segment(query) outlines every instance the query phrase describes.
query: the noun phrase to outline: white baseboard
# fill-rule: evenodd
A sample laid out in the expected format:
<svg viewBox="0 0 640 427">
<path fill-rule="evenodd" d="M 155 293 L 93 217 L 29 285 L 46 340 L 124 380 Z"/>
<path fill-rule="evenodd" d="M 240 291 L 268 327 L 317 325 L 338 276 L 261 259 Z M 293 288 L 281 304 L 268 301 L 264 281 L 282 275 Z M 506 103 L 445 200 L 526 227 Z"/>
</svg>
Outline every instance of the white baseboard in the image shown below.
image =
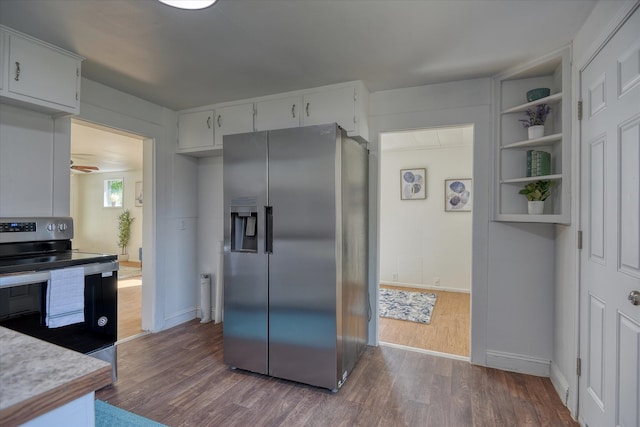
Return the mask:
<svg viewBox="0 0 640 427">
<path fill-rule="evenodd" d="M 546 377 L 550 377 L 550 369 L 551 361 L 546 359 L 539 358 L 517 354 L 487 350 L 486 355 L 487 366 L 503 370 L 539 376 Z"/>
<path fill-rule="evenodd" d="M 192 308 L 177 312 L 170 316 L 164 318 L 164 324 L 162 330 L 168 329 L 186 322 L 196 318 L 196 307 Z"/>
<path fill-rule="evenodd" d="M 550 378 L 552 383 L 564 405 L 568 407 L 568 402 L 569 398 L 570 388 L 569 384 L 565 377 L 562 373 L 557 365 L 553 362 L 551 362 L 550 373 Z"/>
<path fill-rule="evenodd" d="M 411 283 L 395 282 L 383 282 L 378 285 L 399 286 L 406 287 L 425 290 L 436 291 L 440 290 L 441 291 L 453 292 L 464 293 L 470 293 L 470 290 L 466 289 L 454 288 L 439 286 L 424 285 Z"/>
</svg>

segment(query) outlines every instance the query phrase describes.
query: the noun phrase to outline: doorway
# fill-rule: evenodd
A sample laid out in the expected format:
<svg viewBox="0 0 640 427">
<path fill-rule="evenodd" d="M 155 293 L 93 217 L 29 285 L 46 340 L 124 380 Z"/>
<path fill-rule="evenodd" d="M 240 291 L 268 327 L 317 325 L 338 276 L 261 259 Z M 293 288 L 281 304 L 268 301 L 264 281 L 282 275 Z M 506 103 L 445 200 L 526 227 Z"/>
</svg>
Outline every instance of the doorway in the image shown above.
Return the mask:
<svg viewBox="0 0 640 427">
<path fill-rule="evenodd" d="M 82 121 L 73 118 L 71 126 L 71 174 L 70 209 L 74 222 L 73 249 L 88 252 L 118 254 L 119 265 L 118 280 L 118 342 L 142 334 L 142 297 L 143 279 L 142 275 L 143 221 L 143 137 Z M 128 231 L 121 227 L 121 223 L 127 213 L 132 220 Z"/>
<path fill-rule="evenodd" d="M 473 205 L 473 124 L 397 132 L 380 134 L 379 233 L 380 256 L 379 261 L 379 338 L 381 343 L 417 349 L 421 351 L 468 359 L 470 355 L 471 244 Z"/>
</svg>

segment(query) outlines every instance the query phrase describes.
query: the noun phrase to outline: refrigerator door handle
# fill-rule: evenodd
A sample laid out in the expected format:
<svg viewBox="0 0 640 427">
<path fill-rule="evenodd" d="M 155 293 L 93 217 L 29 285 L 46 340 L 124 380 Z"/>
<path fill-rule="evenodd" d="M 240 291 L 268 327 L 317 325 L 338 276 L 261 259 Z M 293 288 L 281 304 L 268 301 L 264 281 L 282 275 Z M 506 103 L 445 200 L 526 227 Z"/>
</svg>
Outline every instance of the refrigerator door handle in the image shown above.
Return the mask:
<svg viewBox="0 0 640 427">
<path fill-rule="evenodd" d="M 265 206 L 265 253 L 269 254 L 273 253 L 273 208 L 270 206 Z"/>
</svg>

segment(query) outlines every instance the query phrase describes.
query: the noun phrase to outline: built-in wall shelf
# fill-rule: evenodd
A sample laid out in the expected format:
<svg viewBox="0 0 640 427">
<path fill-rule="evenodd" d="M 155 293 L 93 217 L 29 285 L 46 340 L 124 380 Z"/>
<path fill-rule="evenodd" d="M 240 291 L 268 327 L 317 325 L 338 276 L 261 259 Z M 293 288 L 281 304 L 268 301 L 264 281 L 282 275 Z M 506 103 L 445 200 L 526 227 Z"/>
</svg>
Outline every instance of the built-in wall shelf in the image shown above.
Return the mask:
<svg viewBox="0 0 640 427">
<path fill-rule="evenodd" d="M 495 139 L 494 213 L 493 217 L 494 221 L 517 222 L 558 223 L 568 224 L 570 220 L 571 112 L 571 48 L 566 47 L 538 59 L 504 72 L 494 77 L 494 107 Z M 553 180 L 552 193 L 546 201 L 543 215 L 528 215 L 526 196 L 518 193 L 526 184 L 541 180 Z M 529 140 L 527 130 L 520 121 L 527 118 L 526 113 L 527 109 L 536 109 L 539 104 L 546 104 L 551 108 L 545 124 L 544 136 Z M 540 176 L 528 176 L 527 164 L 536 152 L 527 157 L 528 150 L 542 151 L 549 153 L 551 174 Z M 537 88 L 549 88 L 551 95 L 528 103 L 526 92 Z"/>
<path fill-rule="evenodd" d="M 537 176 L 529 177 L 516 178 L 510 179 L 506 179 L 501 181 L 502 184 L 507 184 L 520 183 L 524 184 L 541 180 L 560 180 L 564 177 L 560 174 L 554 174 L 552 175 Z"/>
<path fill-rule="evenodd" d="M 550 145 L 551 144 L 562 141 L 562 133 L 556 133 L 558 134 L 549 135 L 539 138 L 532 139 L 528 140 L 520 141 L 508 144 L 501 147 L 503 149 L 528 148 Z"/>
<path fill-rule="evenodd" d="M 538 100 L 515 106 L 502 111 L 502 114 L 506 114 L 520 112 L 524 112 L 530 108 L 534 108 L 538 105 L 543 104 L 553 105 L 558 103 L 558 102 L 562 101 L 563 96 L 562 92 L 558 92 L 546 97 L 542 98 Z"/>
</svg>

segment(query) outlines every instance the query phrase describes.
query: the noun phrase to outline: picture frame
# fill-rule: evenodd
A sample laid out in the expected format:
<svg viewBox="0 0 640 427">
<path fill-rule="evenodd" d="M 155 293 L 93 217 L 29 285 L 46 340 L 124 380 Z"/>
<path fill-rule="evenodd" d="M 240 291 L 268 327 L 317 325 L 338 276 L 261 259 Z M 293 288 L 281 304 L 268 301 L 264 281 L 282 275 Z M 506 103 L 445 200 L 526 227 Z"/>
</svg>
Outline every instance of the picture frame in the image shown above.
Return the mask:
<svg viewBox="0 0 640 427">
<path fill-rule="evenodd" d="M 445 194 L 445 212 L 468 212 L 472 211 L 473 197 L 472 179 L 468 178 L 462 179 L 445 179 L 444 183 L 445 187 L 444 196 Z"/>
<path fill-rule="evenodd" d="M 143 203 L 143 185 L 142 181 L 137 181 L 135 184 L 135 206 L 138 207 L 142 207 Z"/>
<path fill-rule="evenodd" d="M 411 169 L 400 169 L 400 192 L 401 200 L 411 200 L 426 199 L 426 168 L 415 168 Z"/>
</svg>

